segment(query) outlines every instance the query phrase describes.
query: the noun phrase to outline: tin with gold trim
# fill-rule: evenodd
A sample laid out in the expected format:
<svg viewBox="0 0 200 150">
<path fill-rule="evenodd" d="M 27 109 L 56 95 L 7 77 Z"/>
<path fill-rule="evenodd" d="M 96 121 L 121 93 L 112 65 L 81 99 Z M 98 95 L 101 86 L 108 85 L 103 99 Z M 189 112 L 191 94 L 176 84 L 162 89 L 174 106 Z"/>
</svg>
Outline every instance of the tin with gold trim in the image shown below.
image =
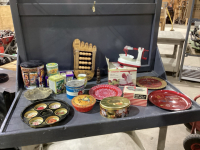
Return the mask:
<svg viewBox="0 0 200 150">
<path fill-rule="evenodd" d="M 130 101 L 129 99 L 122 97 L 107 97 L 100 101 L 100 113 L 103 117 L 110 118 L 120 118 L 127 117 L 129 113 Z"/>
</svg>

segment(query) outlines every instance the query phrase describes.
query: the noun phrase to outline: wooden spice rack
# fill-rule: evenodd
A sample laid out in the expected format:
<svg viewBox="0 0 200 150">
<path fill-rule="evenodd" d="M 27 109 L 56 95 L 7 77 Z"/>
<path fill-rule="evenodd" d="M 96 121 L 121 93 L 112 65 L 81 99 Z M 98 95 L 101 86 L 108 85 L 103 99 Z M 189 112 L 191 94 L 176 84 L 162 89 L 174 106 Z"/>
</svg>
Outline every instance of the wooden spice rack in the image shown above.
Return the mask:
<svg viewBox="0 0 200 150">
<path fill-rule="evenodd" d="M 74 61 L 74 73 L 77 78 L 78 74 L 85 74 L 87 75 L 87 79 L 88 81 L 92 79 L 94 75 L 95 67 L 95 63 L 97 47 L 94 45 L 86 43 L 88 42 L 84 43 L 82 40 L 82 43 L 79 39 L 75 39 L 73 43 L 73 47 Z"/>
</svg>

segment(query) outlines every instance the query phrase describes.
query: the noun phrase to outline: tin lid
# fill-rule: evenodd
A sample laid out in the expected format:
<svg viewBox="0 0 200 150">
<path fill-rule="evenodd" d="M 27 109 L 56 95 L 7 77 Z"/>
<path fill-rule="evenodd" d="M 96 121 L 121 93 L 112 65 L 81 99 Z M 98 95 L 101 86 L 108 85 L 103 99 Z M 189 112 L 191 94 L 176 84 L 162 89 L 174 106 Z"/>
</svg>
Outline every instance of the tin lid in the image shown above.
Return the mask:
<svg viewBox="0 0 200 150">
<path fill-rule="evenodd" d="M 82 80 L 70 80 L 72 81 L 67 81 L 66 86 L 71 87 L 79 87 L 84 85 L 84 81 Z"/>
<path fill-rule="evenodd" d="M 49 63 L 45 65 L 48 67 L 57 67 L 59 65 L 56 63 Z"/>
<path fill-rule="evenodd" d="M 49 80 L 53 80 L 54 81 L 58 79 L 59 81 L 59 79 L 63 79 L 66 78 L 61 75 L 57 74 L 52 76 L 51 77 L 50 75 Z"/>
<path fill-rule="evenodd" d="M 96 103 L 96 100 L 93 96 L 89 95 L 79 95 L 75 97 L 71 100 L 73 101 L 71 101 L 73 106 L 81 108 L 85 108 L 86 106 L 86 108 L 92 106 Z"/>
<path fill-rule="evenodd" d="M 105 109 L 110 110 L 122 109 L 128 107 L 130 104 L 130 100 L 126 98 L 122 97 L 107 97 L 100 101 L 100 106 Z"/>
<path fill-rule="evenodd" d="M 43 63 L 41 61 L 37 60 L 29 60 L 31 61 L 23 62 L 19 65 L 24 68 L 35 68 L 43 65 Z"/>
</svg>

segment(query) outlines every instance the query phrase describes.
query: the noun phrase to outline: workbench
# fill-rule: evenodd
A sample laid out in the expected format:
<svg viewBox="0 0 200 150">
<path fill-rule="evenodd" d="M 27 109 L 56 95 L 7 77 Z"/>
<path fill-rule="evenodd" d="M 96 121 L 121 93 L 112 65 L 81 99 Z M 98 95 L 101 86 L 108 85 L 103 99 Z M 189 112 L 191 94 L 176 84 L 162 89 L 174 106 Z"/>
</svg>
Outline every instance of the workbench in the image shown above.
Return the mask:
<svg viewBox="0 0 200 150">
<path fill-rule="evenodd" d="M 19 58 L 17 68 L 17 93 L 15 99 L 3 124 L 0 133 L 0 148 L 30 145 L 92 136 L 120 132 L 125 132 L 132 136 L 129 131 L 156 127 L 160 127 L 160 132 L 158 144 L 158 150 L 164 150 L 166 134 L 168 125 L 172 125 L 200 120 L 200 107 L 196 102 L 192 101 L 192 108 L 182 111 L 169 111 L 158 108 L 149 102 L 147 107 L 133 106 L 130 107 L 130 115 L 124 118 L 112 119 L 103 118 L 99 113 L 99 105 L 97 102 L 93 109 L 86 113 L 81 113 L 72 108 L 69 116 L 63 121 L 61 125 L 47 128 L 33 129 L 21 121 L 20 114 L 25 107 L 31 103 L 24 98 L 23 83 L 19 64 L 25 61 L 39 59 L 45 63 L 54 62 L 58 63 L 60 70 L 73 70 L 73 53 L 72 44 L 73 40 L 77 38 L 83 41 L 91 43 L 97 46 L 96 62 L 95 66 L 101 69 L 102 84 L 107 84 L 107 66 L 105 56 L 113 62 L 116 62 L 125 45 L 137 47 L 143 47 L 150 50 L 143 55 L 148 59 L 142 59 L 141 66 L 138 70 L 137 76 L 155 76 L 164 79 L 168 84 L 165 89 L 180 91 L 167 81 L 165 71 L 161 59 L 157 45 L 157 40 L 161 5 L 161 1 L 149 0 L 102 0 L 95 3 L 91 0 L 76 0 L 72 3 L 65 0 L 56 1 L 52 0 L 47 1 L 43 0 L 38 1 L 36 0 L 12 0 L 10 2 L 18 45 Z M 66 98 L 66 94 L 60 94 L 55 97 L 65 101 L 71 106 L 71 101 Z M 94 76 L 94 79 L 87 84 L 86 91 L 97 84 Z M 138 51 L 132 51 L 128 53 L 137 57 Z"/>
</svg>

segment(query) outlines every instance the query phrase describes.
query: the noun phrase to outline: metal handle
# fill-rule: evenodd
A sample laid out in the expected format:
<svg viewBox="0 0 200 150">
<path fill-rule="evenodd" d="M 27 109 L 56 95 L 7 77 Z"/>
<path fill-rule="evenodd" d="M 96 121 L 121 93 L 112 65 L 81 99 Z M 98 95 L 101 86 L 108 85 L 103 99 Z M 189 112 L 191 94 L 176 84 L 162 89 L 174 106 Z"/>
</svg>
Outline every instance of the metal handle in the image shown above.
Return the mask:
<svg viewBox="0 0 200 150">
<path fill-rule="evenodd" d="M 94 4 L 92 8 L 92 11 L 95 12 L 95 7 L 96 1 L 94 1 Z"/>
</svg>

